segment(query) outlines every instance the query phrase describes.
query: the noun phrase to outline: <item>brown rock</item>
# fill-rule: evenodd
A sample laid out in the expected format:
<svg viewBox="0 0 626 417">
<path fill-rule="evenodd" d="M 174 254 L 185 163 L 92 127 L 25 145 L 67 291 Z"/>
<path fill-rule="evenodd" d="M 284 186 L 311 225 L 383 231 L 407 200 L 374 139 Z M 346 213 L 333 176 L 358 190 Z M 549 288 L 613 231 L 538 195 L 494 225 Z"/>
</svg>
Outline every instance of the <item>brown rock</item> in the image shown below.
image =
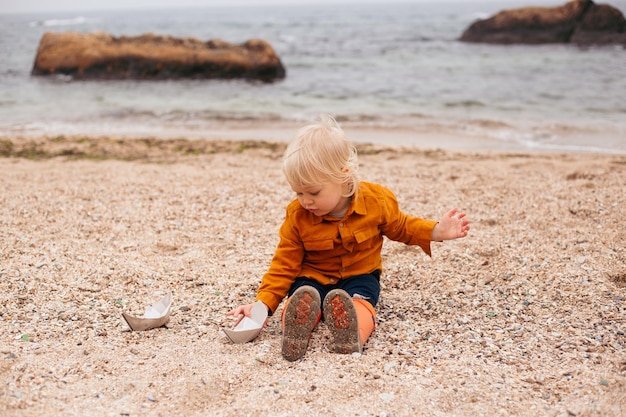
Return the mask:
<svg viewBox="0 0 626 417">
<path fill-rule="evenodd" d="M 503 44 L 512 44 L 516 43 L 529 44 L 560 43 L 593 44 L 621 43 L 626 44 L 626 21 L 619 10 L 609 5 L 597 5 L 591 0 L 573 0 L 561 6 L 555 7 L 529 7 L 502 11 L 489 18 L 476 21 L 465 30 L 460 39 L 461 41 Z"/>
<path fill-rule="evenodd" d="M 269 43 L 259 39 L 252 39 L 240 45 L 236 45 L 220 40 L 212 40 L 204 42 L 194 38 L 179 38 L 149 34 L 133 37 L 115 37 L 103 32 L 91 33 L 64 32 L 60 33 L 47 32 L 41 37 L 32 73 L 38 75 L 65 74 L 77 79 L 192 79 L 239 78 L 271 82 L 285 77 L 285 70 L 279 58 Z"/>
<path fill-rule="evenodd" d="M 619 10 L 609 5 L 599 5 L 593 4 L 584 15 L 582 20 L 580 21 L 570 39 L 570 43 L 581 44 L 603 44 L 620 43 L 626 46 L 626 20 Z"/>
</svg>

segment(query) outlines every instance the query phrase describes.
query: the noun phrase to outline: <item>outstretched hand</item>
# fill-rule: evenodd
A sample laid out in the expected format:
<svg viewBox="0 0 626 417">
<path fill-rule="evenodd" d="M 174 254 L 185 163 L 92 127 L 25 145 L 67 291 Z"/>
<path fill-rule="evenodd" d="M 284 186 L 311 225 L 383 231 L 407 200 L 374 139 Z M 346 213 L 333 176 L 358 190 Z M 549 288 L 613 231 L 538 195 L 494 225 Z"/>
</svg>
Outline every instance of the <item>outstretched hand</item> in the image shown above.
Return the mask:
<svg viewBox="0 0 626 417">
<path fill-rule="evenodd" d="M 445 214 L 443 216 L 434 228 L 432 232 L 431 241 L 438 241 L 451 240 L 466 237 L 470 229 L 470 221 L 465 218 L 466 214 L 465 212 L 458 212 L 458 208 L 453 208 Z"/>
</svg>

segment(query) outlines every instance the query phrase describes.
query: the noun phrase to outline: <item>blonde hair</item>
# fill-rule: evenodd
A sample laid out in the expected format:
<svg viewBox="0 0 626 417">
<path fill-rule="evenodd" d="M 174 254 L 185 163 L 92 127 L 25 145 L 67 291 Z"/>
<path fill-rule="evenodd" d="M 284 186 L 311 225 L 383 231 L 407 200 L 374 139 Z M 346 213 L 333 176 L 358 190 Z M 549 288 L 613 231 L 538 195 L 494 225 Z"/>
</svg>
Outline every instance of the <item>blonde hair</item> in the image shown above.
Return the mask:
<svg viewBox="0 0 626 417">
<path fill-rule="evenodd" d="M 294 140 L 288 145 L 283 158 L 283 172 L 292 188 L 304 188 L 329 183 L 344 184 L 348 186 L 344 197 L 349 197 L 355 195 L 359 186 L 358 163 L 358 157 L 356 148 L 348 139 L 341 128 L 333 117 L 329 115 L 322 114 L 318 122 L 305 126 L 298 131 Z"/>
</svg>

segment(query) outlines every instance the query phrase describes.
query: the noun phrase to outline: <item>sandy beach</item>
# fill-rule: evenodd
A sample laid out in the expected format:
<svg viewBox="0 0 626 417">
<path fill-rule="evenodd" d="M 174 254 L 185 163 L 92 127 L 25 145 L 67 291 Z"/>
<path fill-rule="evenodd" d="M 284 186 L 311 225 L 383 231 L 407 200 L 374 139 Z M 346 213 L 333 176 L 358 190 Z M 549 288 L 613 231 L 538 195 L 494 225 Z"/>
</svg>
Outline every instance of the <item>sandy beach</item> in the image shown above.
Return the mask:
<svg viewBox="0 0 626 417">
<path fill-rule="evenodd" d="M 626 412 L 626 238 L 622 209 L 626 206 L 626 155 L 518 151 L 455 150 L 434 146 L 418 148 L 359 144 L 362 179 L 387 185 L 397 195 L 404 212 L 434 220 L 455 205 L 468 213 L 473 227 L 467 239 L 433 244 L 432 259 L 413 247 L 386 241 L 378 326 L 361 355 L 338 355 L 327 351 L 329 335 L 324 323 L 315 331 L 305 358 L 292 364 L 281 357 L 280 308 L 259 337 L 248 344 L 232 344 L 222 331 L 233 323 L 224 313 L 242 303 L 251 301 L 274 252 L 285 205 L 294 197 L 279 169 L 284 143 L 266 140 L 138 139 L 105 137 L 1 138 L 0 142 L 0 415 L 6 416 L 514 416 L 625 416 Z M 168 292 L 173 292 L 172 320 L 164 327 L 141 332 L 130 332 L 122 317 L 123 311 L 138 315 Z"/>
</svg>

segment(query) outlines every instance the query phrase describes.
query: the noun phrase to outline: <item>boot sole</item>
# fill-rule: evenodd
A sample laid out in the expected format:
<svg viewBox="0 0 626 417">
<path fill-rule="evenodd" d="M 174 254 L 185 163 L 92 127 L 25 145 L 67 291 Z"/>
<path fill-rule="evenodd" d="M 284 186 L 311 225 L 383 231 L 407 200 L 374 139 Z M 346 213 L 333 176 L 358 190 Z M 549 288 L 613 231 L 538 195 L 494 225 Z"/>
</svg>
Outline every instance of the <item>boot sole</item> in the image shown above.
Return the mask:
<svg viewBox="0 0 626 417">
<path fill-rule="evenodd" d="M 303 286 L 296 290 L 290 299 L 284 314 L 284 324 L 282 350 L 282 354 L 285 359 L 289 361 L 295 361 L 303 357 L 306 352 L 312 331 L 317 323 L 321 310 L 320 308 L 321 304 L 319 293 L 313 287 Z"/>
<path fill-rule="evenodd" d="M 347 354 L 358 352 L 362 353 L 362 346 L 359 332 L 357 314 L 352 298 L 343 290 L 333 290 L 329 292 L 324 301 L 324 314 L 325 320 L 331 332 L 332 338 L 331 350 L 336 353 Z"/>
</svg>

